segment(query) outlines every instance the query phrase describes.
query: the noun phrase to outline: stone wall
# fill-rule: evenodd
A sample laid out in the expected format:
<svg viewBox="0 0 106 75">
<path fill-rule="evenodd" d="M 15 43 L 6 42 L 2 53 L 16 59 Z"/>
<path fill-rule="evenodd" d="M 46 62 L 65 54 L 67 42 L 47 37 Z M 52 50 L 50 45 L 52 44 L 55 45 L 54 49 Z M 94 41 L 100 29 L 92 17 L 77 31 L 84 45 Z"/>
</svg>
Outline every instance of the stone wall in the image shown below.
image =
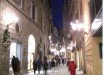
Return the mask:
<svg viewBox="0 0 106 75">
<path fill-rule="evenodd" d="M 27 5 L 22 8 L 24 9 L 19 8 L 16 3 L 11 0 L 6 0 L 6 1 L 4 0 L 4 1 L 0 3 L 0 5 L 4 5 L 2 6 L 4 7 L 0 8 L 1 9 L 3 10 L 8 9 L 15 13 L 16 15 L 19 19 L 18 23 L 15 23 L 10 26 L 9 25 L 9 30 L 12 41 L 21 42 L 22 44 L 23 49 L 22 52 L 23 50 L 22 54 L 21 69 L 22 73 L 23 73 L 27 72 L 28 56 L 28 41 L 29 35 L 33 34 L 32 35 L 34 36 L 36 45 L 35 50 L 35 57 L 37 53 L 37 49 L 38 43 L 40 42 L 40 38 L 42 41 L 41 46 L 42 48 L 44 43 L 46 44 L 45 49 L 46 51 L 48 47 L 48 33 L 47 31 L 46 33 L 42 31 L 40 25 L 41 27 L 40 23 L 41 24 L 39 20 L 39 17 L 41 14 L 36 15 L 38 16 L 38 22 L 36 22 L 30 18 L 29 13 L 30 7 L 29 3 L 30 5 L 30 0 L 25 0 L 24 6 L 25 5 Z M 3 57 L 1 58 L 0 59 L 0 75 L 5 75 L 9 74 L 9 51 L 10 53 L 9 49 L 10 51 L 9 47 L 8 49 L 4 49 L 1 44 L 3 43 L 1 43 L 2 39 L 2 35 L 4 34 L 2 34 L 5 27 L 3 24 L 2 25 L 0 20 L 0 57 Z M 47 27 L 49 27 L 48 25 L 50 25 L 48 21 L 50 20 L 46 20 L 46 19 L 47 15 L 44 19 L 45 19 L 47 23 L 47 24 L 46 23 Z M 19 32 L 16 31 L 16 25 L 20 26 L 19 27 Z M 38 6 L 37 6 L 38 8 L 39 10 L 39 5 L 42 5 L 38 3 L 37 2 Z M 39 12 L 41 13 L 40 9 L 39 11 L 38 9 L 38 14 Z M 0 14 L 3 12 L 4 11 L 0 11 Z M 49 28 L 47 28 L 46 32 L 47 30 L 48 31 Z M 0 17 L 1 18 L 2 15 L 0 15 Z M 47 10 L 49 10 L 48 8 Z M 9 10 L 8 12 L 10 12 Z"/>
<path fill-rule="evenodd" d="M 92 38 L 93 42 L 92 46 L 93 50 L 93 75 L 102 75 L 102 70 L 103 72 L 102 67 L 102 59 L 104 58 L 100 58 L 100 53 L 99 48 L 100 50 L 99 45 L 99 43 L 102 43 L 102 37 L 94 37 Z"/>
<path fill-rule="evenodd" d="M 87 34 L 85 34 L 84 39 L 85 53 L 85 63 L 86 67 L 85 65 L 86 69 L 86 75 L 102 75 L 102 59 L 99 58 L 99 45 L 97 45 L 101 42 L 102 44 L 102 37 L 93 37 L 91 33 L 91 29 L 92 31 L 91 27 L 92 23 L 91 25 L 90 20 L 91 15 L 90 17 L 89 5 L 87 4 L 89 4 L 87 0 L 84 0 L 84 3 L 83 0 L 82 0 L 83 4 L 83 17 L 85 28 L 85 32 L 87 32 Z"/>
</svg>

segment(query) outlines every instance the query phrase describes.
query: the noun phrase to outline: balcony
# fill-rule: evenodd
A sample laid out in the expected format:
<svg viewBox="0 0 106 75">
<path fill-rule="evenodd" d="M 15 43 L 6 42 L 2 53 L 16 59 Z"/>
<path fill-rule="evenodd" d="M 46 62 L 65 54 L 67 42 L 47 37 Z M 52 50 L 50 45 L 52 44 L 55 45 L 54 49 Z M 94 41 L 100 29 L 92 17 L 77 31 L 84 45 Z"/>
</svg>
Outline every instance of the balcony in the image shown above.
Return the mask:
<svg viewBox="0 0 106 75">
<path fill-rule="evenodd" d="M 92 25 L 92 35 L 93 37 L 97 37 L 102 36 L 102 28 L 103 24 L 102 13 L 102 7 L 101 7 L 93 22 Z"/>
</svg>

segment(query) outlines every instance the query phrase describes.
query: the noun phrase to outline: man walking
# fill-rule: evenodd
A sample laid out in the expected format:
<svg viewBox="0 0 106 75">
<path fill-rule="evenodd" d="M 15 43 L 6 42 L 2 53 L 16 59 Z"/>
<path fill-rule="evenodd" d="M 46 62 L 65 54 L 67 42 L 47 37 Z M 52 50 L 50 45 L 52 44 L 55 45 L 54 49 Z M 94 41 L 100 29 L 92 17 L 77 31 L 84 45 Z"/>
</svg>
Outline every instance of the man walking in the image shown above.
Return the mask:
<svg viewBox="0 0 106 75">
<path fill-rule="evenodd" d="M 14 56 L 13 55 L 12 62 L 11 63 L 14 74 L 15 75 L 19 75 L 20 71 L 20 63 L 19 59 Z"/>
</svg>

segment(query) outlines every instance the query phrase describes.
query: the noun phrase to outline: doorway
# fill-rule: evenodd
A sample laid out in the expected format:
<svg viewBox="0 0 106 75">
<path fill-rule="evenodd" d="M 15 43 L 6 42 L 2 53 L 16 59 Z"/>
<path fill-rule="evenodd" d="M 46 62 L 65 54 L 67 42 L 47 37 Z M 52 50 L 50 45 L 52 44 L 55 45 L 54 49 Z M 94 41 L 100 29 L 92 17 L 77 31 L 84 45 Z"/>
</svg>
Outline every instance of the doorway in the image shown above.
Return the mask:
<svg viewBox="0 0 106 75">
<path fill-rule="evenodd" d="M 10 75 L 13 74 L 12 66 L 11 65 L 11 61 L 14 55 L 16 57 L 21 61 L 19 62 L 22 62 L 22 43 L 18 42 L 12 42 L 10 46 L 10 56 L 9 65 L 10 65 L 9 69 Z M 22 65 L 23 64 L 21 64 L 21 65 Z"/>
<path fill-rule="evenodd" d="M 35 51 L 35 39 L 33 35 L 30 35 L 28 41 L 28 70 L 32 70 L 33 68 L 33 63 Z"/>
</svg>

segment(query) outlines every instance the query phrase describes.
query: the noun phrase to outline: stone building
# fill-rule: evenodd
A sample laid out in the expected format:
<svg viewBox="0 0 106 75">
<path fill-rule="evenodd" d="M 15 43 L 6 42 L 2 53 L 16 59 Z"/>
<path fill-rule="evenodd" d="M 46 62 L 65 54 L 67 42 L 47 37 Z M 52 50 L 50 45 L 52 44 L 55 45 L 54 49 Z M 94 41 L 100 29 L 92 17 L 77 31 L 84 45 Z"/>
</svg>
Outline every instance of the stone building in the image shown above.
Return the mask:
<svg viewBox="0 0 106 75">
<path fill-rule="evenodd" d="M 47 0 L 1 0 L 0 3 L 0 58 L 0 75 L 5 75 L 9 74 L 9 72 L 11 65 L 9 64 L 11 60 L 11 57 L 14 55 L 19 58 L 19 59 L 21 63 L 21 69 L 22 73 L 28 72 L 29 69 L 32 69 L 32 65 L 31 67 L 34 58 L 37 58 L 35 57 L 41 56 L 42 61 L 43 59 L 44 53 L 47 57 L 47 52 L 49 45 L 49 43 L 48 38 L 51 30 L 50 30 L 52 26 L 52 22 L 50 20 L 50 8 L 49 4 Z M 8 39 L 11 39 L 10 45 L 7 47 L 4 46 L 2 41 L 4 41 L 3 38 L 4 38 L 3 35 L 5 34 L 4 32 L 7 28 L 10 35 L 10 38 Z M 38 50 L 39 52 L 40 50 L 40 55 L 38 54 Z M 38 49 L 38 44 L 39 46 L 39 50 Z M 17 22 L 14 20 L 18 20 Z M 32 56 L 33 58 L 31 58 Z"/>
<path fill-rule="evenodd" d="M 45 55 L 49 58 L 50 58 L 49 53 L 49 47 L 57 49 L 59 51 L 64 45 L 64 47 L 66 51 L 66 58 L 72 58 L 76 61 L 78 69 L 79 70 L 83 70 L 86 75 L 102 75 L 102 28 L 103 24 L 102 15 L 102 0 L 61 0 L 64 1 L 64 7 L 61 11 L 64 9 L 64 12 L 62 16 L 64 18 L 63 21 L 63 29 L 58 30 L 55 25 L 55 28 L 54 26 L 53 19 L 51 14 L 52 12 L 51 1 L 53 0 L 0 0 L 0 75 L 11 75 L 11 62 L 12 56 L 14 56 L 18 57 L 21 63 L 21 73 L 23 74 L 28 72 L 28 71 L 33 69 L 33 65 L 32 64 L 34 59 L 38 58 L 38 57 L 42 60 L 43 60 Z M 74 29 L 73 25 L 78 27 Z M 56 0 L 53 2 L 55 3 Z M 48 38 L 51 37 L 51 39 Z M 70 49 L 67 48 L 70 47 Z M 58 2 L 57 5 L 58 7 Z M 61 23 L 56 23 L 59 24 Z"/>
<path fill-rule="evenodd" d="M 70 4 L 70 9 L 69 14 L 70 18 L 69 18 L 72 23 L 71 24 L 72 28 L 74 24 L 75 27 L 75 24 L 79 24 L 77 28 L 74 32 L 73 28 L 71 31 L 72 41 L 75 41 L 76 43 L 76 48 L 74 52 L 74 55 L 71 57 L 75 57 L 74 58 L 77 62 L 77 66 L 79 66 L 79 69 L 84 71 L 86 75 L 102 75 L 102 28 L 103 24 L 102 13 L 102 0 L 92 0 L 94 1 L 90 0 L 89 1 L 87 0 L 72 0 Z M 78 28 L 81 27 L 80 24 L 81 23 L 83 23 L 83 27 L 82 29 L 84 30 L 79 30 Z"/>
</svg>

